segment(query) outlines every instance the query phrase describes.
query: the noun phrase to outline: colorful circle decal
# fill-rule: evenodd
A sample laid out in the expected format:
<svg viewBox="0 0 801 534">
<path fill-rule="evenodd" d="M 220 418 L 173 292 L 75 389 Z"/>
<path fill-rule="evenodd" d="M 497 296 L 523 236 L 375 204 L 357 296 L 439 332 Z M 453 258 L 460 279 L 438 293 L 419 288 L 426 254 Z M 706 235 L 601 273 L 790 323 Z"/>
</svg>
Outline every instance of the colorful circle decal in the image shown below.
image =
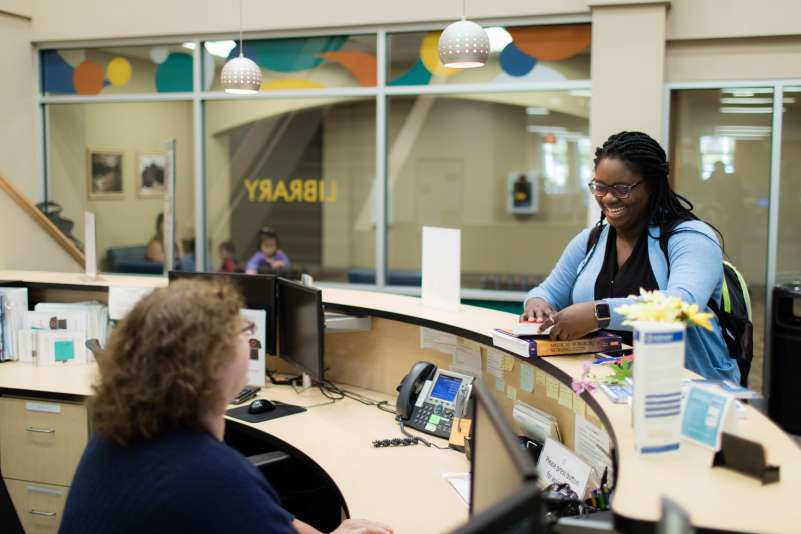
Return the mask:
<svg viewBox="0 0 801 534">
<path fill-rule="evenodd" d="M 83 95 L 96 95 L 104 88 L 104 73 L 102 67 L 98 64 L 92 61 L 87 60 L 80 63 L 73 73 L 73 83 L 77 93 Z"/>
<path fill-rule="evenodd" d="M 444 66 L 441 62 L 439 56 L 438 47 L 439 39 L 441 32 L 430 32 L 422 39 L 420 50 L 420 57 L 427 70 L 434 75 L 441 76 L 448 76 L 454 74 L 460 70 L 456 69 L 451 69 Z"/>
<path fill-rule="evenodd" d="M 116 57 L 110 61 L 107 67 L 107 77 L 110 83 L 115 86 L 119 86 L 126 85 L 130 80 L 132 73 L 132 68 L 128 59 L 121 57 Z"/>
<path fill-rule="evenodd" d="M 502 70 L 511 76 L 520 77 L 524 76 L 530 72 L 537 63 L 537 59 L 526 54 L 516 47 L 514 43 L 509 43 L 503 50 L 500 55 L 500 62 Z"/>
<path fill-rule="evenodd" d="M 157 64 L 163 63 L 167 58 L 169 54 L 169 49 L 165 46 L 155 46 L 150 48 L 150 57 L 153 62 Z"/>
<path fill-rule="evenodd" d="M 193 61 L 191 56 L 184 53 L 177 52 L 169 54 L 165 61 L 158 66 L 155 77 L 156 88 L 158 92 L 188 92 L 193 90 L 192 84 L 193 80 L 192 65 Z"/>
</svg>

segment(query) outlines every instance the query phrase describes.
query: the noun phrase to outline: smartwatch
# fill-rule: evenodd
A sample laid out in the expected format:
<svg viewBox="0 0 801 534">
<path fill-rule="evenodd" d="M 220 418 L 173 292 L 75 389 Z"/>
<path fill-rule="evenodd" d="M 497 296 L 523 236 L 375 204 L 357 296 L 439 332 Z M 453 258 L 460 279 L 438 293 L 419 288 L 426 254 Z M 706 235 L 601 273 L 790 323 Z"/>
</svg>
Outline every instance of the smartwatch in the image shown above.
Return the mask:
<svg viewBox="0 0 801 534">
<path fill-rule="evenodd" d="M 595 310 L 594 314 L 598 325 L 598 328 L 602 329 L 608 327 L 611 321 L 611 314 L 609 304 L 604 301 L 595 301 Z"/>
</svg>

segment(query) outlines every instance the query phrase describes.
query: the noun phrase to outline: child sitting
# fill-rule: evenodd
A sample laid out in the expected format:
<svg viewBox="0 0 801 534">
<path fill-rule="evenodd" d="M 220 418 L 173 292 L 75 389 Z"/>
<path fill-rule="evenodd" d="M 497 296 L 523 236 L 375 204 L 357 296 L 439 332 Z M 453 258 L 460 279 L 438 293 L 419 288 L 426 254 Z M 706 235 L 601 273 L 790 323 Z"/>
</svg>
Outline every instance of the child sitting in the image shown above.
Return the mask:
<svg viewBox="0 0 801 534">
<path fill-rule="evenodd" d="M 265 267 L 276 270 L 279 269 L 289 267 L 290 261 L 286 254 L 279 248 L 279 241 L 277 233 L 270 227 L 263 227 L 260 231 L 259 235 L 260 241 L 260 249 L 251 258 L 247 263 L 246 270 L 246 274 L 257 274 L 260 268 Z"/>
</svg>

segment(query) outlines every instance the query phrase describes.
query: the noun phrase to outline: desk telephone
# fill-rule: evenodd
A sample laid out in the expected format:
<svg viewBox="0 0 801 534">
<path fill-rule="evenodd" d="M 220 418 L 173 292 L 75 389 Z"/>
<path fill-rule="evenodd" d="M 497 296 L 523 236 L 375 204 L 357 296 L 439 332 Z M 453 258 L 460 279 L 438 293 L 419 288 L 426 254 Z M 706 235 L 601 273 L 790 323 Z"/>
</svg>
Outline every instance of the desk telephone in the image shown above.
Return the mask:
<svg viewBox="0 0 801 534">
<path fill-rule="evenodd" d="M 398 387 L 399 394 L 396 405 L 398 414 L 407 426 L 446 439 L 450 436 L 451 426 L 454 416 L 462 417 L 467 404 L 472 386 L 473 377 L 448 370 L 439 369 L 432 363 L 421 361 L 414 365 Z"/>
</svg>

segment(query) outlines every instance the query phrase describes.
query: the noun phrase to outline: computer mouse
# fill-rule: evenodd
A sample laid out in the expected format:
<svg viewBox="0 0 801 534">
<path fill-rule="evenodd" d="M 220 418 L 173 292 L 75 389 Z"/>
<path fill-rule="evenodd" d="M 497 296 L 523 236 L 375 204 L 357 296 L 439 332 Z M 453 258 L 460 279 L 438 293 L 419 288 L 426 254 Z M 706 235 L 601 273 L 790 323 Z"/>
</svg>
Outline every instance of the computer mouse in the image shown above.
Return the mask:
<svg viewBox="0 0 801 534">
<path fill-rule="evenodd" d="M 249 404 L 248 409 L 248 414 L 259 414 L 271 411 L 275 409 L 276 405 L 272 402 L 266 399 L 256 399 Z"/>
</svg>

